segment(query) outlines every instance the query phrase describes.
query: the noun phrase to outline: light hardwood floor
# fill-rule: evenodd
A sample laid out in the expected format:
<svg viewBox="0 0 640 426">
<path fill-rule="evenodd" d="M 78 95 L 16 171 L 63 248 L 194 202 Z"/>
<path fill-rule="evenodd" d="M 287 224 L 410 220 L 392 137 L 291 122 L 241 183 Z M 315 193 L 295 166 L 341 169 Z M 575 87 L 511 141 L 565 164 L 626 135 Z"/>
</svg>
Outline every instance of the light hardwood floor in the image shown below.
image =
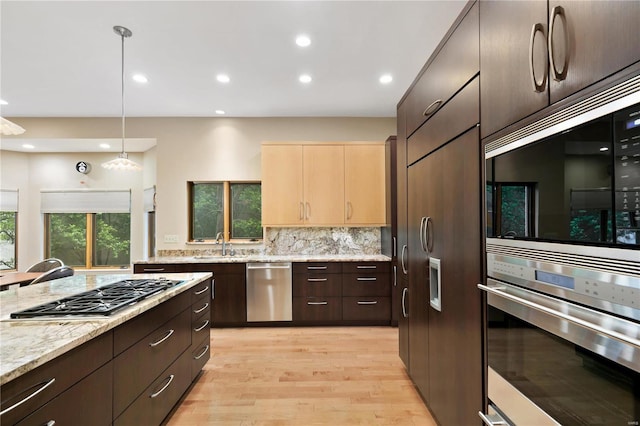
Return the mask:
<svg viewBox="0 0 640 426">
<path fill-rule="evenodd" d="M 289 327 L 273 328 L 212 329 L 212 355 L 199 379 L 168 422 L 168 426 L 215 425 L 409 425 L 431 426 L 436 425 L 410 380 L 398 355 L 398 329 L 389 327 Z"/>
</svg>

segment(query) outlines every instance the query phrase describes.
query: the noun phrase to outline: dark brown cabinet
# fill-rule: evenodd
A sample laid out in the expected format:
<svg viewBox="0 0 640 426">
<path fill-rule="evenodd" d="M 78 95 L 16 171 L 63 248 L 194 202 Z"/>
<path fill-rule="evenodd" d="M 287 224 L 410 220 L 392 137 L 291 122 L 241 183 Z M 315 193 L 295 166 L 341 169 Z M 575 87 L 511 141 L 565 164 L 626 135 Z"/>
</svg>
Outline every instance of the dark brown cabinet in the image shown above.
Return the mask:
<svg viewBox="0 0 640 426">
<path fill-rule="evenodd" d="M 208 280 L 195 286 L 190 290 L 191 294 L 191 344 L 189 351 L 191 358 L 191 382 L 195 379 L 209 359 L 211 350 L 210 346 L 210 342 L 212 290 L 212 280 Z"/>
<path fill-rule="evenodd" d="M 409 297 L 410 299 L 407 263 L 407 241 L 408 237 L 407 230 L 407 150 L 406 113 L 406 103 L 402 102 L 398 105 L 397 116 L 396 173 L 396 198 L 397 220 L 397 254 L 394 264 L 394 269 L 396 276 L 396 302 L 398 306 L 399 354 L 406 367 L 409 368 Z"/>
<path fill-rule="evenodd" d="M 607 77 L 640 60 L 640 52 L 636 44 L 628 41 L 640 39 L 640 3 L 636 1 L 525 1 L 511 2 L 484 0 L 480 2 L 481 99 L 482 123 L 482 137 L 487 136 L 573 94 L 582 89 Z"/>
<path fill-rule="evenodd" d="M 307 263 L 293 263 L 292 286 L 293 303 L 292 307 L 293 322 L 303 324 L 330 324 L 342 320 L 342 264 L 332 262 L 316 263 L 311 262 Z"/>
<path fill-rule="evenodd" d="M 391 305 L 390 266 L 389 262 L 356 262 L 343 264 L 343 284 L 342 288 L 343 304 L 343 321 L 381 322 L 388 324 L 391 316 Z"/>
</svg>

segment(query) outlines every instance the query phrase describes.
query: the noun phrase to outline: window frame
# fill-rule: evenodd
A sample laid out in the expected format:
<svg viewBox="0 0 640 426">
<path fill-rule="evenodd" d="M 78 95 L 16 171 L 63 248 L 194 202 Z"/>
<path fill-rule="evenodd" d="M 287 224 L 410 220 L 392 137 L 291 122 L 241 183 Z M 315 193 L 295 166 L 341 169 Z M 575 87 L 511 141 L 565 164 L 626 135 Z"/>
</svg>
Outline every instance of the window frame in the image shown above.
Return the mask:
<svg viewBox="0 0 640 426">
<path fill-rule="evenodd" d="M 14 245 L 13 262 L 13 268 L 0 269 L 0 271 L 5 272 L 10 272 L 18 270 L 18 232 L 19 228 L 18 227 L 19 223 L 18 212 L 16 211 L 2 211 L 2 213 L 12 213 L 14 220 L 14 240 L 13 247 Z"/>
<path fill-rule="evenodd" d="M 193 225 L 194 214 L 193 207 L 193 187 L 197 184 L 223 184 L 223 232 L 222 230 L 223 241 L 233 243 L 244 242 L 259 243 L 263 241 L 264 235 L 264 230 L 262 237 L 254 240 L 250 238 L 231 238 L 232 217 L 231 204 L 231 184 L 256 184 L 261 186 L 262 182 L 259 180 L 241 180 L 237 181 L 187 181 L 187 187 L 188 231 L 188 243 L 216 243 L 215 238 L 211 239 L 195 239 Z M 262 228 L 262 215 L 260 215 L 261 226 Z"/>
</svg>

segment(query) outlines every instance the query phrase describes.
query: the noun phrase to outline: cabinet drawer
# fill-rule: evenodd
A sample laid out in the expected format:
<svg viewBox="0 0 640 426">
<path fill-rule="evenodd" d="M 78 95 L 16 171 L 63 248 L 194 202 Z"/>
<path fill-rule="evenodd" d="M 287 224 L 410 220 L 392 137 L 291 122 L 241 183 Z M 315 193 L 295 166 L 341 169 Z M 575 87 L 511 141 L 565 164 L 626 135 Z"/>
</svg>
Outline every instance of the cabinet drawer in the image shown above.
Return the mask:
<svg viewBox="0 0 640 426">
<path fill-rule="evenodd" d="M 205 299 L 210 299 L 212 295 L 212 290 L 211 286 L 212 284 L 210 279 L 209 279 L 196 285 L 189 290 L 191 293 L 191 303 L 194 304 L 199 301 Z"/>
<path fill-rule="evenodd" d="M 365 273 L 371 273 L 390 272 L 390 262 L 344 262 L 343 265 L 343 271 L 345 274 L 350 273 L 364 274 Z"/>
<path fill-rule="evenodd" d="M 185 265 L 186 272 L 213 272 L 214 278 L 219 274 L 240 274 L 244 275 L 246 268 L 245 263 L 197 263 L 195 264 L 191 264 Z"/>
<path fill-rule="evenodd" d="M 424 122 L 432 117 L 435 111 L 450 99 L 453 95 L 479 72 L 479 23 L 478 4 L 475 4 L 460 23 L 435 56 L 430 58 L 426 67 L 405 100 L 408 109 L 406 117 L 407 135 L 411 134 Z"/>
<path fill-rule="evenodd" d="M 340 297 L 342 294 L 342 274 L 298 274 L 293 276 L 293 297 L 310 297 L 314 296 L 325 297 Z"/>
<path fill-rule="evenodd" d="M 127 409 L 127 410 L 114 421 L 114 426 L 123 426 L 156 425 L 160 424 L 187 389 L 191 382 L 190 367 L 190 352 L 186 351 L 154 380 L 152 384 L 144 389 L 144 390 Z"/>
<path fill-rule="evenodd" d="M 191 307 L 192 318 L 192 322 L 195 323 L 199 318 L 203 316 L 204 313 L 210 313 L 212 300 L 207 298 L 194 302 Z"/>
<path fill-rule="evenodd" d="M 390 296 L 391 289 L 390 286 L 390 277 L 388 273 L 384 274 L 345 274 L 343 277 L 343 296 Z"/>
<path fill-rule="evenodd" d="M 206 310 L 202 312 L 200 316 L 192 321 L 191 326 L 191 341 L 192 343 L 200 341 L 204 335 L 209 336 L 211 326 L 210 313 L 210 309 L 206 309 Z"/>
<path fill-rule="evenodd" d="M 329 274 L 334 273 L 342 273 L 342 264 L 338 262 L 301 262 L 299 263 L 293 263 L 293 274 L 306 273 L 325 273 Z"/>
<path fill-rule="evenodd" d="M 181 272 L 182 270 L 181 265 L 171 264 L 134 264 L 134 273 L 168 273 Z"/>
<path fill-rule="evenodd" d="M 342 319 L 342 306 L 341 297 L 293 297 L 293 321 L 305 322 L 322 321 L 320 322 L 331 321 L 338 321 Z"/>
<path fill-rule="evenodd" d="M 32 425 L 36 426 L 53 424 L 66 425 L 111 425 L 112 419 L 112 406 L 110 402 L 112 397 L 112 364 L 108 363 L 30 415 L 17 424 L 21 426 Z M 3 424 L 10 424 L 3 421 Z"/>
<path fill-rule="evenodd" d="M 118 416 L 139 394 L 191 344 L 191 309 L 186 309 L 146 336 L 133 346 L 114 359 L 114 415 Z"/>
<path fill-rule="evenodd" d="M 192 345 L 192 350 L 190 351 L 191 357 L 191 381 L 193 381 L 210 358 L 211 349 L 210 346 L 210 337 L 208 331 L 205 337 L 200 341 Z"/>
<path fill-rule="evenodd" d="M 0 418 L 0 425 L 10 425 L 14 424 L 72 386 L 83 378 L 90 374 L 102 365 L 110 361 L 113 348 L 113 336 L 112 332 L 107 332 L 78 347 L 3 385 L 0 389 L 2 402 L 1 409 L 5 410 L 23 400 L 50 382 L 52 383 L 43 389 L 40 393 L 4 414 Z"/>
<path fill-rule="evenodd" d="M 457 94 L 426 123 L 408 139 L 407 148 L 407 163 L 411 164 L 428 154 L 447 142 L 479 123 L 479 104 L 480 100 L 479 81 L 478 76 Z"/>
<path fill-rule="evenodd" d="M 343 297 L 342 301 L 343 305 L 343 320 L 348 321 L 390 321 L 391 310 L 390 309 L 390 297 Z"/>
</svg>

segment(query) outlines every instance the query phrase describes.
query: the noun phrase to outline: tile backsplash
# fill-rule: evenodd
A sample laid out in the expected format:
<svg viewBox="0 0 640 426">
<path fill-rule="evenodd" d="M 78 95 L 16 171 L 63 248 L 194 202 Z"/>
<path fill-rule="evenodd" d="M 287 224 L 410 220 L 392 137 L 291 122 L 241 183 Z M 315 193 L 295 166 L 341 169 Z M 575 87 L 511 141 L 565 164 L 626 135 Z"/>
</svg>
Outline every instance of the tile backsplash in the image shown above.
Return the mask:
<svg viewBox="0 0 640 426">
<path fill-rule="evenodd" d="M 330 254 L 381 254 L 381 228 L 352 228 L 348 227 L 322 228 L 266 228 L 264 238 L 265 255 L 310 254 L 317 255 Z"/>
</svg>

